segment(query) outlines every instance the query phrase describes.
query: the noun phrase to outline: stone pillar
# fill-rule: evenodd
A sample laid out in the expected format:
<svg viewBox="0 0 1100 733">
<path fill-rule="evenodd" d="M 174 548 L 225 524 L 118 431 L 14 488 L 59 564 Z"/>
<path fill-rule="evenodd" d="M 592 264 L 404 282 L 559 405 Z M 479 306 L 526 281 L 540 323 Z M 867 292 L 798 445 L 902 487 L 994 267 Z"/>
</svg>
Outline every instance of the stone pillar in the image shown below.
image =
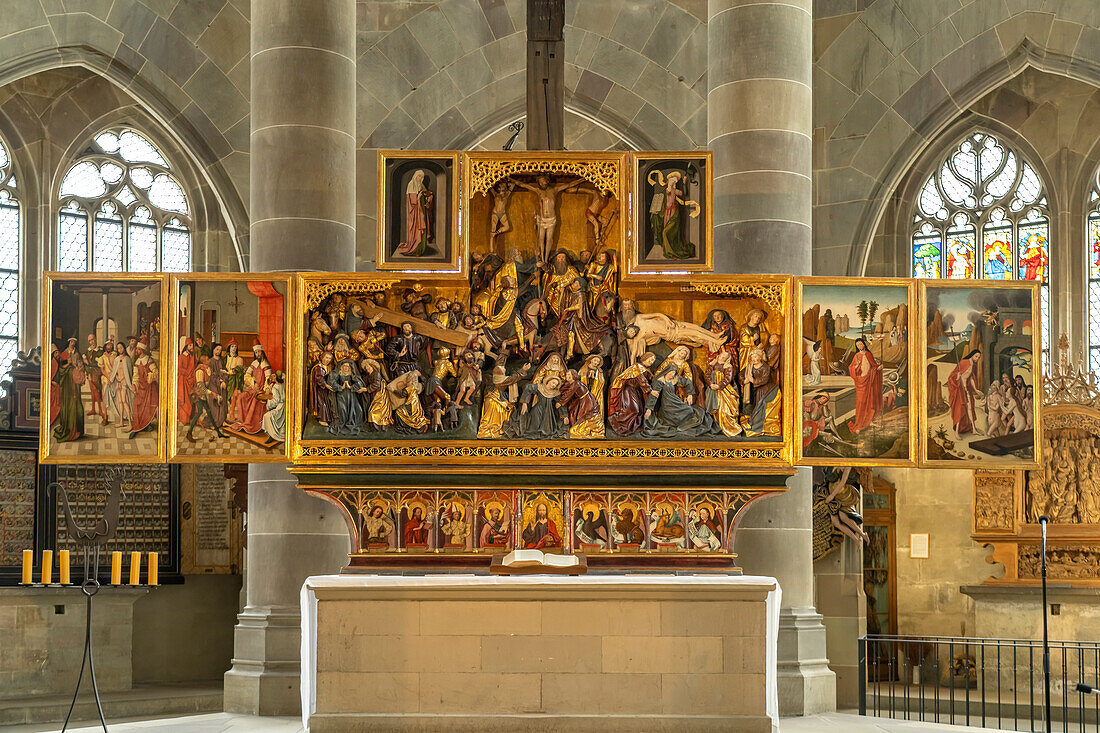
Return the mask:
<svg viewBox="0 0 1100 733">
<path fill-rule="evenodd" d="M 811 198 L 812 154 L 812 31 L 811 0 L 708 0 L 708 140 L 714 154 L 715 203 L 714 228 L 716 270 L 720 272 L 808 274 L 812 271 Z M 836 709 L 835 676 L 827 665 L 825 629 L 813 601 L 811 484 L 809 471 L 804 469 L 789 481 L 787 494 L 764 501 L 747 511 L 736 536 L 740 563 L 748 572 L 777 576 L 783 593 L 779 646 L 779 695 L 782 715 L 801 715 Z"/>
<path fill-rule="evenodd" d="M 251 271 L 355 270 L 355 0 L 252 0 L 250 228 Z M 300 590 L 306 576 L 338 571 L 346 562 L 349 544 L 346 526 L 337 508 L 300 490 L 286 466 L 257 464 L 250 466 L 247 523 L 246 604 L 236 627 L 233 667 L 225 675 L 225 711 L 264 715 L 292 715 L 300 712 Z"/>
</svg>

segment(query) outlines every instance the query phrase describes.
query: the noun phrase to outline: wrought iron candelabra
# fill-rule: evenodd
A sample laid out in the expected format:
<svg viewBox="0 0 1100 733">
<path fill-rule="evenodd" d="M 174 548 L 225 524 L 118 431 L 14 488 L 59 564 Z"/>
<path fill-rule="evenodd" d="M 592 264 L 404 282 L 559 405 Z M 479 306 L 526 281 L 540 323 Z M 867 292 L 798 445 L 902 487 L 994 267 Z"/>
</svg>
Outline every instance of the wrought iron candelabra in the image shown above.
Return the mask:
<svg viewBox="0 0 1100 733">
<path fill-rule="evenodd" d="M 57 483 L 51 483 L 48 489 L 51 495 L 59 498 L 65 519 L 66 535 L 80 550 L 83 556 L 83 579 L 79 585 L 69 585 L 64 578 L 61 584 L 52 584 L 52 553 L 44 552 L 42 583 L 32 583 L 25 552 L 24 564 L 23 587 L 44 587 L 79 588 L 86 601 L 85 637 L 81 666 L 73 696 L 62 730 L 66 731 L 74 710 L 84 678 L 85 667 L 88 670 L 99 718 L 104 731 L 108 731 L 96 678 L 92 640 L 93 600 L 102 588 L 99 580 L 100 556 L 105 544 L 115 538 L 118 529 L 122 495 L 121 470 L 116 469 L 110 476 L 106 504 L 102 517 L 90 528 L 81 527 L 74 520 L 67 491 Z M 157 553 L 149 553 L 149 568 L 146 584 L 140 584 L 140 558 L 132 556 L 128 588 L 154 588 L 157 584 Z M 111 587 L 121 586 L 121 553 L 116 553 L 111 572 Z"/>
</svg>

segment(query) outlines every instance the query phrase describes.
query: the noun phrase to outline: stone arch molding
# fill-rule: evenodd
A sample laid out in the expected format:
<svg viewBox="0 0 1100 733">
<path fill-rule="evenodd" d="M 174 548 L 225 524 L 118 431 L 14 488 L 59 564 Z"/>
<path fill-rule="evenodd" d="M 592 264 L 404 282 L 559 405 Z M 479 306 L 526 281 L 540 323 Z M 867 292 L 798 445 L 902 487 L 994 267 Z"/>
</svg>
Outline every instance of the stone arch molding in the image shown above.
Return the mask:
<svg viewBox="0 0 1100 733">
<path fill-rule="evenodd" d="M 887 201 L 919 155 L 963 110 L 1028 67 L 1100 86 L 1100 4 L 1051 3 L 1051 9 L 1010 11 L 1005 3 L 971 3 L 967 5 L 931 0 L 875 0 L 824 49 L 816 63 L 814 126 L 824 132 L 824 164 L 816 170 L 815 255 L 819 271 L 857 275 L 864 271 L 875 233 L 887 207 Z"/>
<path fill-rule="evenodd" d="M 362 3 L 375 12 L 360 13 L 358 60 L 357 138 L 359 148 L 435 149 L 471 146 L 488 132 L 521 116 L 525 101 L 525 64 L 524 3 L 514 2 L 489 4 L 471 0 L 451 0 L 407 9 L 405 17 L 378 0 Z M 674 2 L 568 2 L 565 32 L 566 104 L 584 116 L 597 119 L 640 147 L 693 148 L 706 145 L 706 18 L 695 15 Z"/>
<path fill-rule="evenodd" d="M 198 18 L 181 18 L 174 22 L 191 28 L 193 39 L 137 0 L 116 0 L 105 21 L 81 11 L 44 16 L 38 3 L 28 3 L 27 17 L 15 14 L 24 29 L 4 38 L 8 53 L 0 61 L 0 86 L 42 71 L 74 66 L 82 67 L 106 79 L 128 93 L 171 137 L 210 189 L 233 240 L 238 265 L 245 270 L 248 262 L 248 99 L 231 82 L 227 74 L 235 56 L 248 65 L 248 21 L 243 22 L 244 35 L 203 52 Z M 200 24 L 204 30 L 213 26 L 232 9 L 231 3 L 207 3 L 209 16 Z M 152 56 L 151 48 L 178 66 L 169 69 Z M 135 24 L 145 31 L 133 38 Z M 149 42 L 155 32 L 161 40 Z"/>
</svg>

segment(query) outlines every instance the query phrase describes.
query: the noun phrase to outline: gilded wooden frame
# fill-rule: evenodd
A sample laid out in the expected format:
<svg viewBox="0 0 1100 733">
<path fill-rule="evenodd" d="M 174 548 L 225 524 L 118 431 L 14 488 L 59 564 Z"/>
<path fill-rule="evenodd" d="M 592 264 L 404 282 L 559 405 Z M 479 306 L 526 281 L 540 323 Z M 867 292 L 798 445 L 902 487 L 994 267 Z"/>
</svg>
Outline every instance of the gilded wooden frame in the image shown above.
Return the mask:
<svg viewBox="0 0 1100 733">
<path fill-rule="evenodd" d="M 919 425 L 920 429 L 919 442 L 918 465 L 923 468 L 992 469 L 1026 470 L 1039 467 L 1043 428 L 1040 407 L 1042 400 L 1043 375 L 1041 330 L 1040 285 L 1039 281 L 1019 280 L 994 281 L 987 280 L 924 279 L 919 281 L 918 315 L 919 383 L 918 398 L 920 402 Z M 1031 336 L 1034 401 L 1033 406 L 1034 445 L 1033 461 L 995 462 L 983 458 L 951 460 L 928 459 L 929 427 L 927 369 L 927 295 L 930 288 L 981 290 L 1030 290 L 1032 330 Z"/>
<path fill-rule="evenodd" d="M 171 350 L 167 358 L 171 376 L 167 390 L 167 404 L 175 405 L 178 398 L 179 323 L 175 315 L 175 304 L 179 301 L 181 284 L 195 282 L 240 282 L 257 281 L 282 283 L 285 289 L 284 302 L 284 367 L 286 396 L 286 430 L 292 426 L 292 396 L 298 389 L 298 372 L 293 368 L 298 350 L 304 348 L 304 343 L 294 340 L 294 323 L 297 316 L 295 275 L 286 273 L 225 272 L 221 273 L 184 273 L 172 274 L 169 279 L 171 299 L 168 311 L 171 323 L 168 330 Z M 172 429 L 168 432 L 166 454 L 168 461 L 183 463 L 203 463 L 213 461 L 228 463 L 287 463 L 291 454 L 289 435 L 284 439 L 282 452 L 268 455 L 236 455 L 230 454 L 180 455 L 179 450 L 176 419 L 173 415 L 170 421 Z"/>
<path fill-rule="evenodd" d="M 583 467 L 587 470 L 657 469 L 702 466 L 730 471 L 759 473 L 763 468 L 782 468 L 792 466 L 794 433 L 791 370 L 792 335 L 791 304 L 792 277 L 785 275 L 758 275 L 746 276 L 714 275 L 692 279 L 652 279 L 664 285 L 711 295 L 742 295 L 764 299 L 783 322 L 782 344 L 784 373 L 782 383 L 783 434 L 780 440 L 733 441 L 583 440 L 527 441 L 521 440 L 306 440 L 301 437 L 305 424 L 304 390 L 299 386 L 288 400 L 295 423 L 288 427 L 288 439 L 292 441 L 291 457 L 295 464 L 356 463 L 358 471 L 395 471 L 401 466 L 419 466 L 427 473 L 450 473 L 460 466 L 479 466 L 490 460 L 501 468 L 520 465 L 528 472 L 540 467 Z M 406 283 L 413 285 L 413 278 L 398 278 L 389 273 L 303 273 L 298 276 L 297 312 L 293 320 L 295 350 L 291 367 L 300 386 L 306 369 L 305 322 L 309 310 L 336 291 L 371 293 Z M 644 282 L 630 282 L 630 291 L 646 286 Z"/>
<path fill-rule="evenodd" d="M 687 151 L 656 151 L 634 152 L 629 154 L 629 178 L 628 187 L 631 211 L 628 241 L 624 244 L 626 265 L 623 277 L 642 277 L 653 274 L 670 273 L 693 273 L 712 272 L 714 267 L 713 214 L 713 152 L 709 150 L 691 150 Z M 642 211 L 649 208 L 644 195 L 644 185 L 640 185 L 638 180 L 642 161 L 667 159 L 688 159 L 693 158 L 705 160 L 703 219 L 700 229 L 701 239 L 700 245 L 706 249 L 702 261 L 688 264 L 646 264 L 641 261 Z"/>
<path fill-rule="evenodd" d="M 165 379 L 167 360 L 164 350 L 167 346 L 162 332 L 161 352 L 157 361 L 160 376 L 158 383 L 157 434 L 157 455 L 126 456 L 122 455 L 66 456 L 55 455 L 50 449 L 51 426 L 49 418 L 51 407 L 50 403 L 51 361 L 49 346 L 53 341 L 51 333 L 53 326 L 53 287 L 59 283 L 98 283 L 107 282 L 132 283 L 141 282 L 160 285 L 160 321 L 163 329 L 168 317 L 169 278 L 165 273 L 129 273 L 58 272 L 45 271 L 42 277 L 42 324 L 41 341 L 45 354 L 41 361 L 41 380 L 42 388 L 39 430 L 39 462 L 44 463 L 80 463 L 93 464 L 116 463 L 143 463 L 164 462 L 166 458 L 166 444 L 167 386 Z"/>
<path fill-rule="evenodd" d="M 461 203 L 464 208 L 463 245 L 468 257 L 472 255 L 474 245 L 471 218 L 471 201 L 475 195 L 486 195 L 497 181 L 511 174 L 570 174 L 582 177 L 594 185 L 612 192 L 620 208 L 614 229 L 618 234 L 621 259 L 628 248 L 628 229 L 622 213 L 629 204 L 626 176 L 626 154 L 614 152 L 580 152 L 532 151 L 527 152 L 489 151 L 465 153 L 463 159 L 463 189 Z"/>
<path fill-rule="evenodd" d="M 462 154 L 457 151 L 432 150 L 428 151 L 388 150 L 377 150 L 377 199 L 378 204 L 376 227 L 376 268 L 383 271 L 429 273 L 433 276 L 465 278 L 468 265 L 468 250 L 458 224 L 465 209 L 465 203 L 460 197 L 463 190 Z M 388 189 L 387 164 L 393 161 L 433 160 L 442 159 L 451 161 L 453 175 L 448 187 L 450 224 L 448 232 L 451 241 L 450 256 L 445 262 L 428 262 L 420 263 L 391 261 L 387 249 L 387 234 L 390 197 L 396 193 Z"/>
<path fill-rule="evenodd" d="M 912 336 L 915 310 L 917 306 L 916 281 L 908 278 L 801 277 L 795 279 L 794 314 L 797 336 L 794 340 L 799 352 L 793 355 L 794 389 L 797 413 L 794 418 L 801 429 L 803 392 L 803 376 L 801 366 L 802 349 L 804 344 L 802 330 L 802 318 L 804 311 L 804 286 L 865 287 L 893 287 L 906 289 L 906 303 L 908 310 L 908 345 L 907 364 L 909 391 L 909 420 L 908 459 L 880 458 L 825 458 L 804 455 L 800 429 L 795 439 L 795 461 L 796 465 L 819 466 L 873 466 L 912 467 L 917 465 L 918 435 L 919 429 L 918 392 L 916 340 Z"/>
</svg>

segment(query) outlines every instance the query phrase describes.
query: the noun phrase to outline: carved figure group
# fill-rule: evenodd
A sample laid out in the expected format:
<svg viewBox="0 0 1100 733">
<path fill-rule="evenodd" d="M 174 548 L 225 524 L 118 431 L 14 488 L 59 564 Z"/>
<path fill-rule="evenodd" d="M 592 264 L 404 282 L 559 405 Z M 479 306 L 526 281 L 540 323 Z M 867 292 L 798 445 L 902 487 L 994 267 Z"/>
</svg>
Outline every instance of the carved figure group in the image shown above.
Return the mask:
<svg viewBox="0 0 1100 733">
<path fill-rule="evenodd" d="M 1025 510 L 1028 522 L 1037 523 L 1040 516 L 1046 516 L 1055 523 L 1100 524 L 1100 438 L 1090 435 L 1083 436 L 1068 434 L 1060 435 L 1056 433 L 1053 437 L 1042 436 L 1042 468 L 1028 472 L 1025 496 Z"/>
</svg>

